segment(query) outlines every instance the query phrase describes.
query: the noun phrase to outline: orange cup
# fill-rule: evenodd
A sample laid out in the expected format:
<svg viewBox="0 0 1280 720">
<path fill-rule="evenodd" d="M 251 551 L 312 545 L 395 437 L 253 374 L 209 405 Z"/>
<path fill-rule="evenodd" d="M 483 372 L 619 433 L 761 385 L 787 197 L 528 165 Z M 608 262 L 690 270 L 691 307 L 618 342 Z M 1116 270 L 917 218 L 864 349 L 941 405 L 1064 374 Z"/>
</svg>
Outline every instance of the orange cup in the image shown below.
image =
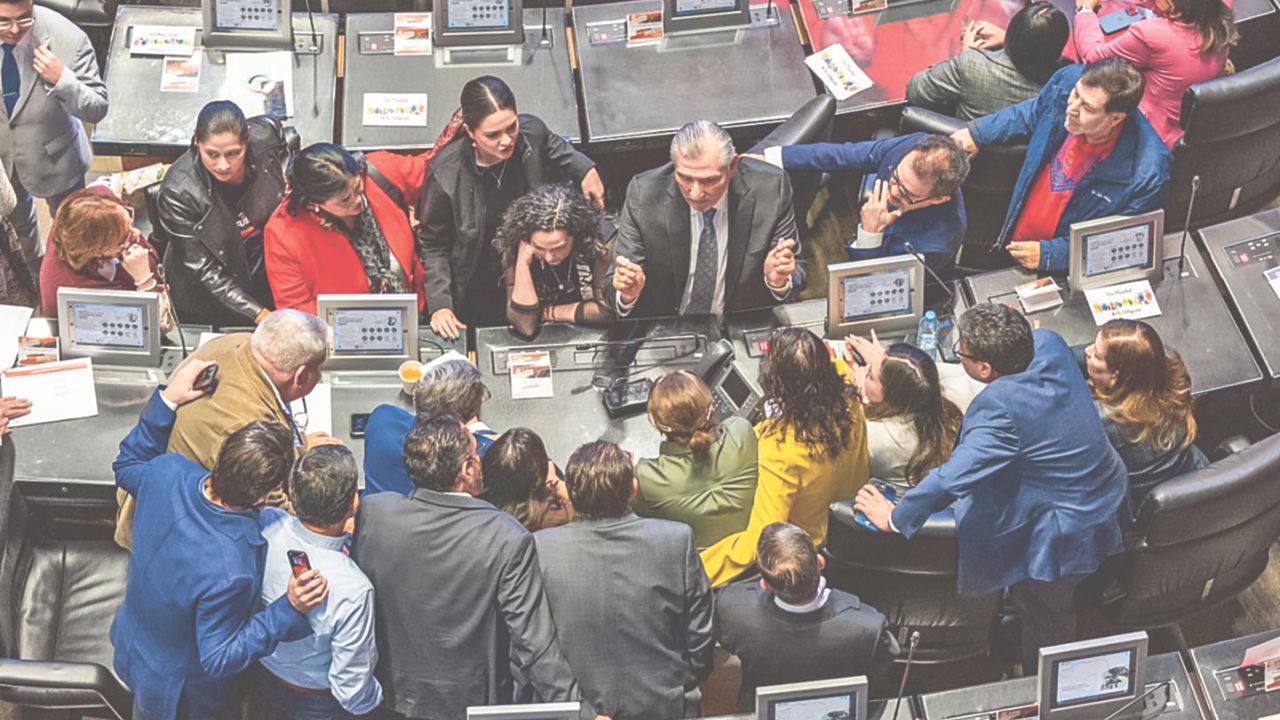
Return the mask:
<svg viewBox="0 0 1280 720">
<path fill-rule="evenodd" d="M 409 395 L 413 394 L 415 385 L 423 376 L 422 364 L 416 361 L 410 360 L 401 364 L 398 370 L 404 392 Z"/>
</svg>

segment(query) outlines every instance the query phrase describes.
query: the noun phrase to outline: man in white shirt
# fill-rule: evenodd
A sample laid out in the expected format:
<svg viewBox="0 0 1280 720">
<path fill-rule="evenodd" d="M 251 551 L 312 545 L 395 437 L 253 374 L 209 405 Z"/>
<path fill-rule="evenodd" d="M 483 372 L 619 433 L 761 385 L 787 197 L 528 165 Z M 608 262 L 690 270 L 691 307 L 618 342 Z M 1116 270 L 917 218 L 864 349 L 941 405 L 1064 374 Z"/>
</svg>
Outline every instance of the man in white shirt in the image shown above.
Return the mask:
<svg viewBox="0 0 1280 720">
<path fill-rule="evenodd" d="M 264 508 L 259 521 L 268 546 L 261 595 L 265 605 L 284 593 L 293 570 L 289 551 L 304 552 L 308 563 L 329 581 L 330 592 L 327 601 L 307 616 L 313 634 L 303 639 L 279 644 L 273 654 L 261 660 L 255 684 L 259 707 L 255 717 L 294 720 L 338 719 L 372 712 L 383 702 L 382 690 L 373 673 L 378 658 L 374 629 L 374 592 L 372 584 L 343 549 L 346 541 L 345 527 L 359 506 L 357 492 L 358 466 L 349 448 L 328 444 L 308 450 L 295 465 L 289 483 L 296 517 L 276 508 Z"/>
<path fill-rule="evenodd" d="M 727 311 L 775 305 L 793 297 L 803 289 L 806 277 L 796 233 L 791 186 L 785 172 L 759 160 L 736 156 L 730 136 L 714 122 L 698 121 L 685 124 L 672 139 L 671 163 L 637 175 L 630 183 L 613 241 L 616 258 L 606 278 L 616 291 L 613 298 L 618 316 L 722 315 Z"/>
</svg>

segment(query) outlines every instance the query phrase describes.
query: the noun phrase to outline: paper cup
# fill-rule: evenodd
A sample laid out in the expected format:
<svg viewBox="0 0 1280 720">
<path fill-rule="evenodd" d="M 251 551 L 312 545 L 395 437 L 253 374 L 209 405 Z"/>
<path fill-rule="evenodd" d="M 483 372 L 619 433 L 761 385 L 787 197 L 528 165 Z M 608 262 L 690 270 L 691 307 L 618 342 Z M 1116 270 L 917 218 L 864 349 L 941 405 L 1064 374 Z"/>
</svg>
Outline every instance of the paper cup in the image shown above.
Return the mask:
<svg viewBox="0 0 1280 720">
<path fill-rule="evenodd" d="M 417 382 L 421 379 L 423 375 L 422 364 L 416 361 L 410 360 L 401 364 L 398 370 L 404 393 L 412 395 Z"/>
</svg>

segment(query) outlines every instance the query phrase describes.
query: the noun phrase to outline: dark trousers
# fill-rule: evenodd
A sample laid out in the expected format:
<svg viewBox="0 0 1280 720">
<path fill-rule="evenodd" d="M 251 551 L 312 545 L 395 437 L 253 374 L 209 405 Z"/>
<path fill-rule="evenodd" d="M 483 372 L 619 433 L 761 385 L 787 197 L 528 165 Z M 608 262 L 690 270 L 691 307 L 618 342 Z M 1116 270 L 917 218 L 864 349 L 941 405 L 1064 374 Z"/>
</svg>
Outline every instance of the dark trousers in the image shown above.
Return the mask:
<svg viewBox="0 0 1280 720">
<path fill-rule="evenodd" d="M 283 684 L 271 672 L 260 666 L 256 666 L 252 671 L 254 678 L 254 720 L 350 720 L 353 716 L 349 714 L 330 693 L 318 694 L 304 693 Z"/>
<path fill-rule="evenodd" d="M 1071 642 L 1076 638 L 1076 618 L 1072 610 L 1072 602 L 1077 587 L 1089 575 L 1076 573 L 1049 582 L 1026 580 L 1008 588 L 1008 598 L 1022 622 L 1022 650 L 1024 674 L 1029 677 L 1037 674 L 1040 648 Z"/>
</svg>

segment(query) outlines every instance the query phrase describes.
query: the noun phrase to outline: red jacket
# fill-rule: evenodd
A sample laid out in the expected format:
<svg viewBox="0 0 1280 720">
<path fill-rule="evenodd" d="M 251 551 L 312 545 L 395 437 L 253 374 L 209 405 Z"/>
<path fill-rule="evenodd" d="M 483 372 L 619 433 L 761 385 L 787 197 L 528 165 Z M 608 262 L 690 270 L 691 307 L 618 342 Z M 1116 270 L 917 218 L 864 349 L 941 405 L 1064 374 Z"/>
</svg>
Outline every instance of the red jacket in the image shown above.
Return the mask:
<svg viewBox="0 0 1280 720">
<path fill-rule="evenodd" d="M 264 253 L 268 278 L 277 309 L 291 308 L 314 314 L 317 310 L 317 296 L 323 294 L 369 294 L 370 288 L 366 273 L 348 239 L 340 230 L 323 226 L 315 213 L 302 208 L 295 217 L 286 211 L 287 199 L 277 208 L 266 225 L 264 235 Z M 371 178 L 366 178 L 364 193 L 392 253 L 408 275 L 409 285 L 419 295 L 419 310 L 425 308 L 424 269 L 415 250 L 414 236 L 408 219 L 398 206 Z M 416 206 L 421 192 L 429 155 L 403 156 L 387 152 L 373 152 L 366 159 L 400 190 L 409 207 Z"/>
</svg>

